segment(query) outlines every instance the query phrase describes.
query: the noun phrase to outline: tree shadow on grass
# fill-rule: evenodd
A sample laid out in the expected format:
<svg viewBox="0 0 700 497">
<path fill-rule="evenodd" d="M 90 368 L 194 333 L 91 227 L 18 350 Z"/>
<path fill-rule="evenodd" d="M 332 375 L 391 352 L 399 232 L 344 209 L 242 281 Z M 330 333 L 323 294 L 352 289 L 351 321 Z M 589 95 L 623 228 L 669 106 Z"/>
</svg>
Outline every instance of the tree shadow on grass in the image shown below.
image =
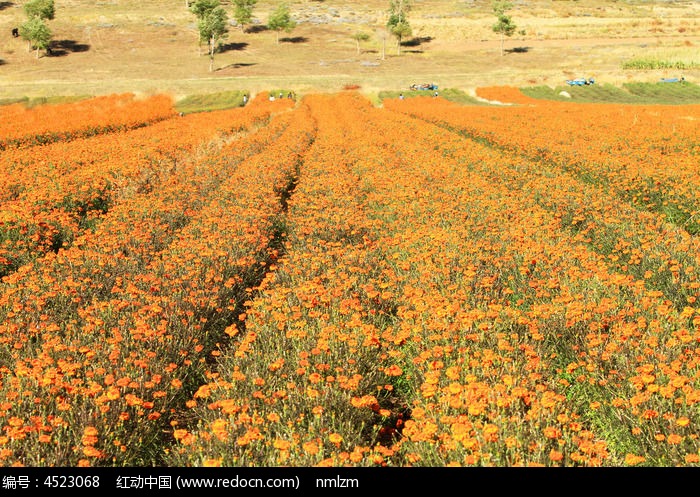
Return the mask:
<svg viewBox="0 0 700 497">
<path fill-rule="evenodd" d="M 506 49 L 503 51 L 506 53 L 526 53 L 530 51 L 532 47 L 514 47 L 516 48 Z"/>
<path fill-rule="evenodd" d="M 246 42 L 234 42 L 220 45 L 218 49 L 220 53 L 231 51 L 240 51 L 245 49 L 249 44 Z"/>
<path fill-rule="evenodd" d="M 2 1 L 1 3 L 0 1 L 0 10 L 4 10 L 15 5 L 14 4 L 13 2 Z"/>
<path fill-rule="evenodd" d="M 294 43 L 304 43 L 309 41 L 308 37 L 298 36 L 296 37 L 284 37 L 280 38 L 279 42 Z"/>
<path fill-rule="evenodd" d="M 421 37 L 415 37 L 408 40 L 402 41 L 401 45 L 407 47 L 416 47 L 433 40 L 433 37 L 428 36 L 425 36 Z"/>
<path fill-rule="evenodd" d="M 74 40 L 55 40 L 50 43 L 48 56 L 56 57 L 65 56 L 71 53 L 85 52 L 90 50 L 90 45 L 78 43 Z"/>
<path fill-rule="evenodd" d="M 251 33 L 251 34 L 263 32 L 268 30 L 268 27 L 264 25 L 251 25 L 253 26 L 248 26 L 244 28 L 244 32 L 247 33 Z"/>
<path fill-rule="evenodd" d="M 239 68 L 253 66 L 258 64 L 255 63 L 235 63 L 224 66 L 221 67 L 215 70 L 219 71 L 229 69 L 235 69 Z"/>
</svg>

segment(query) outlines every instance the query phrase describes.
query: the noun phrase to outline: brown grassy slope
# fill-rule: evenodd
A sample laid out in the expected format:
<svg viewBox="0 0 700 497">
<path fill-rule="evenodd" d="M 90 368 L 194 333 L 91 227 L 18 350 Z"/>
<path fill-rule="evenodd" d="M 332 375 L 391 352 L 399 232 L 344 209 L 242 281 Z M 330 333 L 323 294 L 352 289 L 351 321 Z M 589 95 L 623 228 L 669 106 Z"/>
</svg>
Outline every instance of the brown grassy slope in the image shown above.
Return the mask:
<svg viewBox="0 0 700 497">
<path fill-rule="evenodd" d="M 560 85 L 566 78 L 592 76 L 615 85 L 629 80 L 654 81 L 661 77 L 678 75 L 677 71 L 623 71 L 622 62 L 639 56 L 700 62 L 700 2 L 591 0 L 519 1 L 510 13 L 519 31 L 504 42 L 508 53 L 500 57 L 500 38 L 490 30 L 495 19 L 486 0 L 415 0 L 410 16 L 415 44 L 403 47 L 399 57 L 394 39 L 387 39 L 384 59 L 381 33 L 389 0 L 299 0 L 289 2 L 298 26 L 277 45 L 274 32 L 259 29 L 246 34 L 234 25 L 215 59 L 215 71 L 210 72 L 208 58 L 199 54 L 195 17 L 185 8 L 185 0 L 108 0 L 104 1 L 56 0 L 56 18 L 49 23 L 54 35 L 54 56 L 36 58 L 21 39 L 12 38 L 10 29 L 25 20 L 21 1 L 0 2 L 0 97 L 100 94 L 129 91 L 145 93 L 171 92 L 174 96 L 237 89 L 256 91 L 280 87 L 303 91 L 338 91 L 347 83 L 359 84 L 365 91 L 406 88 L 410 83 L 432 81 L 444 88 L 470 89 L 475 87 L 502 84 L 522 86 L 530 84 Z M 254 12 L 259 28 L 263 28 L 274 1 L 259 0 Z M 358 55 L 352 33 L 364 31 L 372 38 L 362 44 Z M 700 81 L 700 70 L 683 71 L 687 80 Z M 222 2 L 231 14 L 230 3 Z"/>
</svg>

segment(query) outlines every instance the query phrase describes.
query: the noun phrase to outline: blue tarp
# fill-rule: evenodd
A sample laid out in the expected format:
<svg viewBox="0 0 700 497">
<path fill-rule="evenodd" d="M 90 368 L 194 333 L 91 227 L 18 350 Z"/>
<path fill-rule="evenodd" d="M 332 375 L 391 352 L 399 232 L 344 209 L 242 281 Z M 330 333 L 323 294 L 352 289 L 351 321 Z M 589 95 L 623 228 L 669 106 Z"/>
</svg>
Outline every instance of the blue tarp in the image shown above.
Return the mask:
<svg viewBox="0 0 700 497">
<path fill-rule="evenodd" d="M 578 79 L 571 80 L 567 80 L 566 83 L 571 86 L 578 86 L 593 85 L 595 82 L 593 78 L 576 78 Z"/>
</svg>

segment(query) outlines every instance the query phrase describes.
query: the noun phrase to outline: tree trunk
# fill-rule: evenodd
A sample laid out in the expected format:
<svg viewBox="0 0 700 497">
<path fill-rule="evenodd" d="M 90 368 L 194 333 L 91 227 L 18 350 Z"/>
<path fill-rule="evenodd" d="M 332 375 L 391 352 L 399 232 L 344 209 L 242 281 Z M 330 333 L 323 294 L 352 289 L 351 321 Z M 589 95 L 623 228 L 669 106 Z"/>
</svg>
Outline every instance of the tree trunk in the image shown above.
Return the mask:
<svg viewBox="0 0 700 497">
<path fill-rule="evenodd" d="M 400 57 L 401 53 L 401 40 L 402 40 L 401 36 L 398 36 L 397 51 L 397 53 Z"/>
<path fill-rule="evenodd" d="M 384 60 L 385 60 L 386 44 L 386 38 L 383 38 L 382 41 L 382 50 L 381 59 Z"/>
<path fill-rule="evenodd" d="M 505 35 L 501 34 L 501 44 L 500 42 L 501 56 L 505 55 L 504 54 L 504 36 Z"/>
<path fill-rule="evenodd" d="M 212 37 L 209 42 L 209 52 L 210 62 L 209 71 L 213 73 L 214 63 L 214 55 L 215 41 L 213 37 Z"/>
<path fill-rule="evenodd" d="M 357 53 L 359 56 L 360 52 L 360 44 L 359 40 L 356 40 Z"/>
</svg>

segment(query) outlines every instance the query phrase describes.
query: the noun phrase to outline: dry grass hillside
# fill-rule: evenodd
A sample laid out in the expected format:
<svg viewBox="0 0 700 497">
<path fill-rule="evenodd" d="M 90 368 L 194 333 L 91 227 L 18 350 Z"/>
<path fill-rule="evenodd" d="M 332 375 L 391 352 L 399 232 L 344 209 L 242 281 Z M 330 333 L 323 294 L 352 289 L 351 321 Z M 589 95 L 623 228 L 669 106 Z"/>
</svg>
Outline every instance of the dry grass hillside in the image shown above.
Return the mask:
<svg viewBox="0 0 700 497">
<path fill-rule="evenodd" d="M 55 19 L 49 22 L 53 34 L 52 57 L 28 51 L 26 42 L 12 36 L 11 30 L 25 19 L 21 0 L 0 2 L 0 98 L 101 94 L 128 91 L 146 94 L 168 92 L 179 98 L 185 95 L 241 89 L 254 92 L 272 88 L 289 88 L 299 92 L 340 90 L 345 84 L 356 84 L 367 92 L 408 87 L 411 83 L 434 82 L 442 88 L 470 89 L 490 85 L 557 85 L 573 77 L 595 77 L 598 81 L 619 84 L 629 81 L 655 81 L 662 77 L 684 76 L 690 81 L 700 81 L 700 1 L 516 0 L 510 14 L 517 27 L 516 33 L 504 41 L 505 55 L 501 56 L 499 37 L 490 29 L 495 20 L 487 0 L 415 0 L 409 19 L 414 32 L 399 54 L 394 38 L 381 42 L 389 0 L 297 0 L 289 2 L 297 27 L 277 44 L 275 34 L 265 28 L 270 10 L 278 2 L 259 0 L 254 10 L 255 28 L 246 33 L 232 23 L 228 37 L 215 58 L 215 70 L 210 72 L 208 57 L 200 54 L 195 19 L 183 0 L 107 0 L 103 1 L 57 0 Z M 683 70 L 671 69 L 644 70 L 623 68 L 624 63 L 639 59 L 682 64 Z M 352 35 L 360 30 L 371 37 L 360 44 L 359 53 Z M 223 2 L 229 13 L 234 10 L 230 2 Z"/>
</svg>

